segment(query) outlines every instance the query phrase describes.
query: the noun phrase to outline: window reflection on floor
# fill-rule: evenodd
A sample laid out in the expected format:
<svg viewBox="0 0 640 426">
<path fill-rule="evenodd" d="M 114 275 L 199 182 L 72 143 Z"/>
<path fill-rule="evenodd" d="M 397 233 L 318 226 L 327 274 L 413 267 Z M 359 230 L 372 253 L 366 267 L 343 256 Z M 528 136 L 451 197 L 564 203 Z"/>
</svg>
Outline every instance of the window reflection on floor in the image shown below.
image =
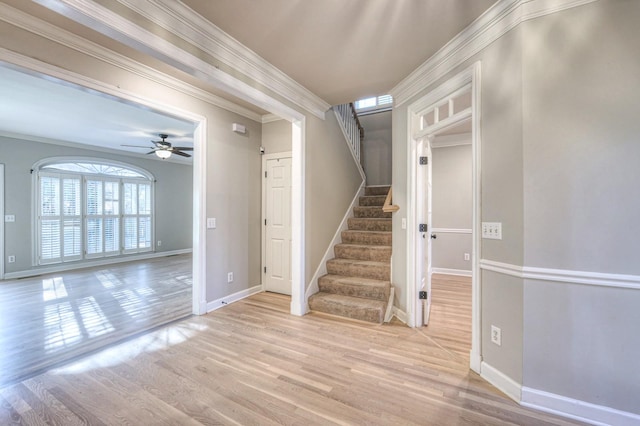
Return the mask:
<svg viewBox="0 0 640 426">
<path fill-rule="evenodd" d="M 67 297 L 68 295 L 65 287 L 64 282 L 62 277 L 55 277 L 42 280 L 42 293 L 43 301 L 47 301 Z"/>
<path fill-rule="evenodd" d="M 80 328 L 73 308 L 70 302 L 62 302 L 45 306 L 44 319 L 43 317 L 45 334 L 44 345 L 45 353 L 50 353 L 67 346 L 71 345 L 80 341 L 81 337 Z"/>
</svg>

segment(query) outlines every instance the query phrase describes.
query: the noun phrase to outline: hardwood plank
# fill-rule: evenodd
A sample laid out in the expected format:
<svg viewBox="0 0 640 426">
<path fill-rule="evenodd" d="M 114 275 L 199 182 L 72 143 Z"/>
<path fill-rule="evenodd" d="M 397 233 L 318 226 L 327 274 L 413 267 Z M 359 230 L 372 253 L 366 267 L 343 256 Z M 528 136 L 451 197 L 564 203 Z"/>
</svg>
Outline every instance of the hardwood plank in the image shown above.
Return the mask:
<svg viewBox="0 0 640 426">
<path fill-rule="evenodd" d="M 7 384 L 96 350 L 140 332 L 159 326 L 191 314 L 191 255 L 181 255 L 143 261 L 115 264 L 107 267 L 91 268 L 57 274 L 51 274 L 16 280 L 0 281 L 0 323 L 4 324 L 0 331 L 0 385 Z"/>
<path fill-rule="evenodd" d="M 187 318 L 116 345 L 60 368 L 0 390 L 0 419 L 16 419 L 27 425 L 44 423 L 44 419 L 64 418 L 71 413 L 88 424 L 214 424 L 385 425 L 391 424 L 414 425 L 567 425 L 580 423 L 521 407 L 469 370 L 468 360 L 463 359 L 461 331 L 449 323 L 459 324 L 463 317 L 439 321 L 434 317 L 435 331 L 411 329 L 398 322 L 378 325 L 313 314 L 300 317 L 288 315 L 290 297 L 268 293 L 260 293 L 203 316 Z M 448 292 L 457 290 L 443 289 L 443 303 Z M 456 296 L 447 296 L 455 304 Z"/>
</svg>

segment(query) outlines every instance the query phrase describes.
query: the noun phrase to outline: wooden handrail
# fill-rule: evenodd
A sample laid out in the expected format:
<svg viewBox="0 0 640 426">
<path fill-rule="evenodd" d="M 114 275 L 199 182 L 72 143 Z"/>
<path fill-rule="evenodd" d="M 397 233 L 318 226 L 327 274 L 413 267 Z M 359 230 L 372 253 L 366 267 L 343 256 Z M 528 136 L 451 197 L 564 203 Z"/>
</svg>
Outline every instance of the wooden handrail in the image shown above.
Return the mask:
<svg viewBox="0 0 640 426">
<path fill-rule="evenodd" d="M 399 206 L 391 204 L 392 202 L 392 188 L 390 188 L 385 200 L 384 204 L 382 208 L 384 212 L 394 212 L 399 210 L 400 208 Z"/>
</svg>

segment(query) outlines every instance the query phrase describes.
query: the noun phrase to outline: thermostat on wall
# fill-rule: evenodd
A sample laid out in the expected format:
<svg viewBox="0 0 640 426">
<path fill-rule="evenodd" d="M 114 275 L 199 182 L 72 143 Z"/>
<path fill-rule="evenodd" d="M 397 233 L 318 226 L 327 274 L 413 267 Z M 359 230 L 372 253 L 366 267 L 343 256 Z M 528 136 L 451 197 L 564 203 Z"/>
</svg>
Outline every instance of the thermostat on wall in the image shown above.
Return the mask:
<svg viewBox="0 0 640 426">
<path fill-rule="evenodd" d="M 246 128 L 244 125 L 237 123 L 233 123 L 232 128 L 233 131 L 237 133 L 244 134 L 246 133 Z"/>
</svg>

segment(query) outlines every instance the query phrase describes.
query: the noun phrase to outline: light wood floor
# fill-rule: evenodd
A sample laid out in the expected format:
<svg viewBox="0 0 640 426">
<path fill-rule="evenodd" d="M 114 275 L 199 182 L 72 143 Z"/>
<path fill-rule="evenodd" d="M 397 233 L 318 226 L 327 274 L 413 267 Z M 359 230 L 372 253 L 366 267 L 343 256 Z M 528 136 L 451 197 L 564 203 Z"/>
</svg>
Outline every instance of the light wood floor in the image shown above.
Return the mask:
<svg viewBox="0 0 640 426">
<path fill-rule="evenodd" d="M 432 299 L 430 319 L 428 326 L 419 329 L 422 334 L 451 355 L 451 357 L 469 365 L 471 345 L 472 301 L 471 277 L 467 277 L 437 274 L 432 275 Z"/>
<path fill-rule="evenodd" d="M 0 389 L 0 424 L 109 425 L 113 424 L 148 425 L 263 425 L 286 424 L 309 425 L 412 425 L 503 425 L 562 425 L 575 423 L 520 407 L 485 382 L 465 365 L 419 332 L 396 322 L 380 325 L 335 318 L 321 314 L 311 314 L 301 317 L 289 316 L 290 297 L 270 293 L 260 293 L 203 316 L 194 316 L 130 340 L 67 366 Z"/>
<path fill-rule="evenodd" d="M 0 386 L 95 350 L 138 333 L 190 315 L 192 307 L 192 291 L 191 254 L 119 264 L 9 281 L 0 281 Z"/>
</svg>

